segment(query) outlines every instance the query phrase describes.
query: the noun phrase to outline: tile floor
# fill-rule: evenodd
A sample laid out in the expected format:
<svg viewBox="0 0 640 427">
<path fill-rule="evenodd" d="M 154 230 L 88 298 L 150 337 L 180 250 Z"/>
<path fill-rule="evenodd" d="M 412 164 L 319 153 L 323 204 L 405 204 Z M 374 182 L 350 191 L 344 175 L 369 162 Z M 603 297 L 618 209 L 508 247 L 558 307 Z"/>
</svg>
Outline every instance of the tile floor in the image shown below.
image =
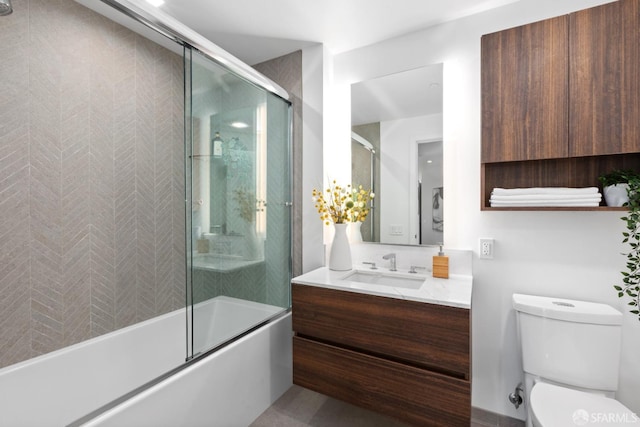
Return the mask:
<svg viewBox="0 0 640 427">
<path fill-rule="evenodd" d="M 304 427 L 308 426 L 317 427 L 409 427 L 408 424 L 393 419 L 349 404 L 294 385 L 279 399 L 253 422 L 250 427 Z M 490 426 L 484 421 L 476 422 L 472 420 L 471 427 L 479 427 Z"/>
<path fill-rule="evenodd" d="M 301 387 L 294 385 L 279 399 L 249 426 L 252 427 L 302 427 L 307 426 L 322 427 L 408 427 L 407 424 L 323 395 Z"/>
</svg>

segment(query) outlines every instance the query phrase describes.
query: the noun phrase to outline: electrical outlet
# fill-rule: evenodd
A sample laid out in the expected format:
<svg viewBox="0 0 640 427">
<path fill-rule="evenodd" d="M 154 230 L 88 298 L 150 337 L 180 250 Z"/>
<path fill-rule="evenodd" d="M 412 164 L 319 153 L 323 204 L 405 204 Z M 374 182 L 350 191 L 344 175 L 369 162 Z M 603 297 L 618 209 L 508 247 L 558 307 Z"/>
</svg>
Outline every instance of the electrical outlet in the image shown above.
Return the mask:
<svg viewBox="0 0 640 427">
<path fill-rule="evenodd" d="M 480 258 L 483 259 L 493 259 L 494 257 L 494 239 L 488 238 L 481 238 L 480 241 Z"/>
</svg>

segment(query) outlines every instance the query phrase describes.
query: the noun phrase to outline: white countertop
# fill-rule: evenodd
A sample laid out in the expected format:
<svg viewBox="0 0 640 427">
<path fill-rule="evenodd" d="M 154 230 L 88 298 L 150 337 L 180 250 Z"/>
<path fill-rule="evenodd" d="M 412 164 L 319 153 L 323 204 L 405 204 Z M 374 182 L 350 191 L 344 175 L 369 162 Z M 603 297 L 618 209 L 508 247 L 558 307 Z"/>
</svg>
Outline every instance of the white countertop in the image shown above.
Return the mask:
<svg viewBox="0 0 640 427">
<path fill-rule="evenodd" d="M 223 273 L 229 273 L 237 271 L 246 267 L 259 264 L 264 262 L 264 260 L 246 260 L 239 256 L 235 256 L 212 254 L 194 254 L 192 259 L 193 267 L 197 269 Z"/>
<path fill-rule="evenodd" d="M 449 279 L 434 278 L 430 274 L 410 274 L 406 272 L 391 272 L 387 269 L 381 268 L 374 270 L 366 268 L 356 268 L 346 271 L 333 271 L 326 267 L 322 267 L 292 279 L 294 283 L 362 293 L 435 304 L 470 309 L 471 307 L 472 276 L 464 275 L 450 275 Z M 377 284 L 371 284 L 352 281 L 344 278 L 355 271 L 366 273 L 379 273 L 400 278 L 419 279 L 425 279 L 419 289 L 413 289 Z"/>
</svg>

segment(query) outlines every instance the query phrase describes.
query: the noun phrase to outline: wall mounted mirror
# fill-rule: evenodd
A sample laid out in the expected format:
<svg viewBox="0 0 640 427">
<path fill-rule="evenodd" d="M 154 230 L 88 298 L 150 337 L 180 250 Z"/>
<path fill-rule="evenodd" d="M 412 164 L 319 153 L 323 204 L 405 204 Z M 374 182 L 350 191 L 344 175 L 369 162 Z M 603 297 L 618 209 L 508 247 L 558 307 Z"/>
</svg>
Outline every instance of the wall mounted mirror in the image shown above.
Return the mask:
<svg viewBox="0 0 640 427">
<path fill-rule="evenodd" d="M 351 123 L 352 185 L 370 189 L 376 194 L 367 218 L 360 227 L 363 241 L 391 244 L 433 245 L 443 242 L 444 225 L 443 220 L 444 198 L 443 178 L 442 97 L 442 64 L 436 64 L 351 84 Z"/>
</svg>

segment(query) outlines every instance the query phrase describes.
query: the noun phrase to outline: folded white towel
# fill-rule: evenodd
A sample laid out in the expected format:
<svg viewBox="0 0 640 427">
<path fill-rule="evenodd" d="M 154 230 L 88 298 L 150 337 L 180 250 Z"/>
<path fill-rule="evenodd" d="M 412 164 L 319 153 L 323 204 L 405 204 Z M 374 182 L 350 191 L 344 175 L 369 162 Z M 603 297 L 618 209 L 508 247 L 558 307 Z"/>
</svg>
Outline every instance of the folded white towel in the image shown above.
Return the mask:
<svg viewBox="0 0 640 427">
<path fill-rule="evenodd" d="M 510 189 L 500 188 L 494 188 L 492 192 L 493 195 L 498 195 L 502 196 L 511 195 L 521 195 L 544 194 L 561 194 L 565 195 L 586 194 L 591 194 L 598 193 L 598 188 L 596 187 L 575 188 L 561 187 L 535 187 L 533 188 L 514 188 Z"/>
<path fill-rule="evenodd" d="M 601 202 L 590 199 L 585 199 L 583 200 L 573 200 L 569 201 L 551 200 L 520 201 L 495 201 L 491 200 L 490 203 L 492 207 L 562 207 L 566 206 L 575 207 L 598 207 Z"/>
<path fill-rule="evenodd" d="M 572 201 L 577 200 L 582 201 L 588 199 L 599 202 L 602 198 L 602 196 L 599 192 L 594 194 L 574 194 L 576 195 L 568 194 L 567 195 L 561 194 L 542 194 L 520 195 L 492 195 L 490 199 L 493 201 L 534 201 L 538 200 L 547 201 Z"/>
</svg>

